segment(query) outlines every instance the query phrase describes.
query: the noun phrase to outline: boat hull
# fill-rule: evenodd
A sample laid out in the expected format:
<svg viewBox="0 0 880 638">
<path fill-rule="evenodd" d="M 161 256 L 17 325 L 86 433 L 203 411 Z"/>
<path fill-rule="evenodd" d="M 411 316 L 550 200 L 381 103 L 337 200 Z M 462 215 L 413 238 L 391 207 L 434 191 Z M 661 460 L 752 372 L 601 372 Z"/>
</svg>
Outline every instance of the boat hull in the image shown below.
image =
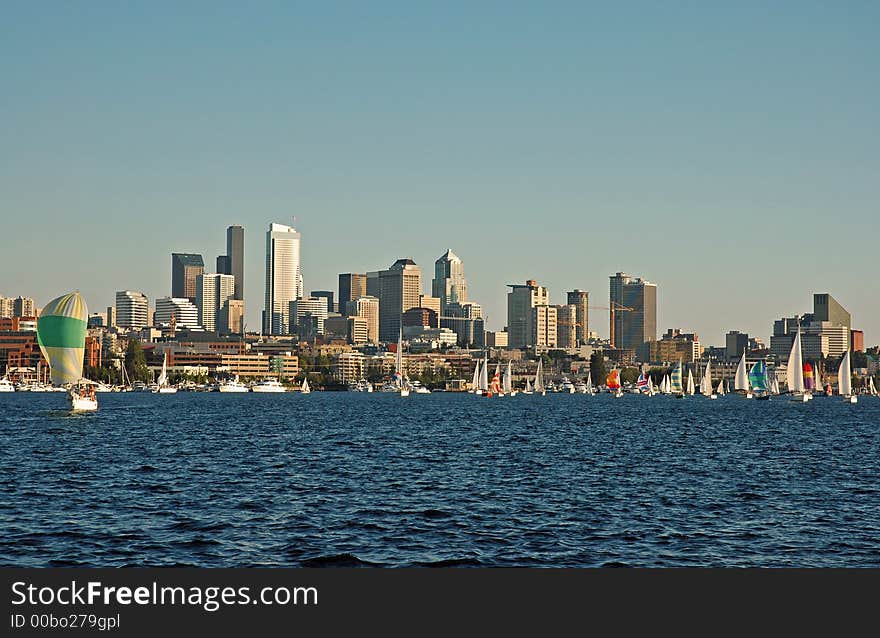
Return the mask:
<svg viewBox="0 0 880 638">
<path fill-rule="evenodd" d="M 74 412 L 87 412 L 96 411 L 98 407 L 97 400 L 87 397 L 83 397 L 71 391 L 68 396 L 71 403 L 71 410 Z"/>
</svg>

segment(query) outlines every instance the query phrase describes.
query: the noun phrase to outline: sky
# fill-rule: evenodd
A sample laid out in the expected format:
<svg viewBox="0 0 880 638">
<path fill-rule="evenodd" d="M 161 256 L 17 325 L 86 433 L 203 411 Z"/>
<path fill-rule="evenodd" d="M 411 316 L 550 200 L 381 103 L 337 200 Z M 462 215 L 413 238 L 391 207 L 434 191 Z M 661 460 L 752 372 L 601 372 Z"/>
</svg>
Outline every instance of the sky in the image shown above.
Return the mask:
<svg viewBox="0 0 880 638">
<path fill-rule="evenodd" d="M 552 303 L 563 303 L 570 288 L 589 289 L 593 306 L 608 306 L 608 276 L 621 270 L 658 284 L 658 332 L 674 327 L 698 333 L 705 344 L 721 344 L 728 329 L 768 338 L 775 318 L 811 311 L 813 292 L 829 292 L 850 311 L 869 344 L 880 343 L 880 117 L 880 3 L 775 2 L 748 2 L 264 2 L 2 3 L 0 39 L 0 294 L 33 296 L 39 306 L 70 289 L 81 289 L 93 311 L 103 311 L 119 289 L 141 289 L 152 299 L 170 294 L 170 253 L 201 252 L 209 269 L 225 250 L 225 226 L 241 223 L 246 229 L 246 321 L 256 330 L 263 303 L 266 228 L 270 222 L 293 223 L 301 233 L 305 290 L 337 289 L 337 273 L 385 269 L 399 257 L 412 257 L 423 269 L 423 287 L 429 294 L 434 260 L 450 247 L 463 259 L 471 298 L 484 306 L 490 330 L 506 325 L 506 285 L 532 278 L 549 287 Z M 592 328 L 608 336 L 607 311 L 591 311 Z"/>
</svg>

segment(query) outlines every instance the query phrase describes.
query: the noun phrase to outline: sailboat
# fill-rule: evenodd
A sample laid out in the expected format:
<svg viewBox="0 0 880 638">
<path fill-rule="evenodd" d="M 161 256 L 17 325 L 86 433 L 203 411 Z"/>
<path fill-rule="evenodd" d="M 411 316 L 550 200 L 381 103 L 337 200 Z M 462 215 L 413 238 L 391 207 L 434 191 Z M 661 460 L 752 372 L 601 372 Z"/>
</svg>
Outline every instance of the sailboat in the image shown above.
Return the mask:
<svg viewBox="0 0 880 638">
<path fill-rule="evenodd" d="M 710 399 L 717 399 L 718 395 L 713 391 L 711 373 L 711 361 L 707 361 L 706 367 L 700 385 L 702 394 Z"/>
<path fill-rule="evenodd" d="M 716 392 L 717 396 L 724 396 L 725 392 L 724 388 L 725 382 L 725 380 L 722 380 L 718 383 Z"/>
<path fill-rule="evenodd" d="M 746 354 L 744 350 L 741 358 L 736 370 L 735 376 L 734 387 L 736 391 L 744 391 L 746 399 L 753 399 L 749 383 L 748 372 L 746 361 Z"/>
<path fill-rule="evenodd" d="M 868 376 L 868 392 L 870 396 L 878 396 L 878 391 L 874 383 L 873 376 Z"/>
<path fill-rule="evenodd" d="M 806 402 L 812 400 L 812 395 L 806 389 L 804 383 L 801 338 L 800 328 L 799 325 L 791 350 L 787 365 L 787 380 L 788 390 L 795 400 L 799 402 Z"/>
<path fill-rule="evenodd" d="M 403 344 L 402 343 L 402 327 L 399 332 L 399 337 L 397 346 L 396 359 L 395 381 L 400 395 L 402 397 L 408 397 L 410 393 L 410 389 L 406 378 L 403 372 L 402 357 Z"/>
<path fill-rule="evenodd" d="M 153 391 L 153 393 L 166 394 L 171 394 L 176 393 L 178 389 L 168 384 L 167 364 L 168 358 L 168 353 L 166 349 L 163 363 L 162 370 L 157 383 L 156 387 Z"/>
<path fill-rule="evenodd" d="M 504 396 L 501 386 L 500 373 L 500 364 L 496 363 L 496 367 L 494 372 L 492 381 L 489 388 L 488 396 Z"/>
<path fill-rule="evenodd" d="M 615 397 L 619 398 L 623 396 L 619 376 L 619 370 L 615 368 L 606 376 L 606 385 L 610 393 L 611 391 Z"/>
<path fill-rule="evenodd" d="M 838 389 L 839 393 L 845 400 L 852 404 L 857 403 L 857 396 L 852 392 L 851 381 L 851 372 L 850 353 L 848 349 L 844 354 L 838 370 Z"/>
<path fill-rule="evenodd" d="M 525 388 L 522 394 L 529 395 L 533 394 L 533 391 L 531 383 L 527 378 Z"/>
<path fill-rule="evenodd" d="M 687 394 L 691 396 L 695 395 L 695 386 L 692 371 L 689 367 L 688 371 L 687 388 Z"/>
<path fill-rule="evenodd" d="M 481 363 L 478 358 L 475 365 L 473 377 L 471 383 L 470 393 L 481 394 L 481 391 L 479 387 L 481 370 Z"/>
<path fill-rule="evenodd" d="M 675 366 L 672 371 L 669 378 L 668 392 L 674 394 L 678 398 L 683 398 L 684 395 L 682 383 L 682 363 L 680 360 Z"/>
<path fill-rule="evenodd" d="M 77 291 L 53 299 L 44 308 L 37 322 L 37 336 L 40 350 L 49 364 L 51 383 L 55 386 L 70 384 L 68 395 L 73 412 L 96 411 L 98 407 L 97 399 L 93 383 L 83 378 L 82 374 L 88 311 L 86 303 Z"/>
<path fill-rule="evenodd" d="M 755 398 L 759 400 L 769 400 L 770 396 L 770 392 L 768 387 L 767 372 L 767 367 L 765 361 L 759 359 L 752 367 L 749 372 L 749 382 L 753 391 Z"/>
<path fill-rule="evenodd" d="M 636 385 L 639 393 L 648 395 L 650 396 L 649 384 L 648 379 L 644 372 L 641 372 L 637 380 Z"/>
<path fill-rule="evenodd" d="M 546 395 L 546 391 L 543 378 L 543 371 L 542 360 L 543 359 L 539 358 L 534 383 L 534 389 L 535 393 L 544 396 Z"/>
<path fill-rule="evenodd" d="M 587 389 L 587 393 L 591 396 L 595 396 L 595 388 L 592 379 L 591 375 L 591 371 L 588 371 L 588 376 L 586 382 Z"/>
<path fill-rule="evenodd" d="M 503 375 L 502 382 L 502 392 L 506 395 L 510 396 L 514 396 L 518 393 L 512 388 L 512 364 L 509 360 Z"/>
<path fill-rule="evenodd" d="M 648 379 L 648 396 L 654 396 L 658 393 L 653 383 L 651 378 L 649 374 Z"/>
<path fill-rule="evenodd" d="M 307 375 L 303 378 L 303 382 L 301 386 L 301 393 L 304 394 L 309 394 L 311 391 L 308 381 Z"/>
</svg>

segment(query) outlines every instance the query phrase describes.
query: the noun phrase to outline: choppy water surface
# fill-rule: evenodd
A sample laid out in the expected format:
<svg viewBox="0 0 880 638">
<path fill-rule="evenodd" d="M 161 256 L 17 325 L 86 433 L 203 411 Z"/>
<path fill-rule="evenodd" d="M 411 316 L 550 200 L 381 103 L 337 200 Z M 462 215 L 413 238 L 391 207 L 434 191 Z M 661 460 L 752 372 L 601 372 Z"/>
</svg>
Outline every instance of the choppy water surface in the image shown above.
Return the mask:
<svg viewBox="0 0 880 638">
<path fill-rule="evenodd" d="M 22 566 L 315 566 L 319 565 L 632 566 L 880 566 L 880 399 L 865 397 L 854 407 L 836 398 L 818 398 L 807 405 L 778 400 L 759 402 L 728 396 L 720 400 L 566 395 L 528 396 L 492 400 L 446 393 L 409 396 L 345 393 L 284 394 L 103 394 L 97 415 L 71 416 L 65 412 L 64 394 L 0 394 L 0 564 Z"/>
</svg>

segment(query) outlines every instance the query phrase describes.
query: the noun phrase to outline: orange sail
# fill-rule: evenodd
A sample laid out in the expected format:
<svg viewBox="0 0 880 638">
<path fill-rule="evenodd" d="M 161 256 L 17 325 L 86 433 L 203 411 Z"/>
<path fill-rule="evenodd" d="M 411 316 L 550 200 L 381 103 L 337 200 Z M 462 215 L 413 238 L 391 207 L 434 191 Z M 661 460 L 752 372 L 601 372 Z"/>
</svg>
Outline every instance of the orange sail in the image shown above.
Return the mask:
<svg viewBox="0 0 880 638">
<path fill-rule="evenodd" d="M 618 369 L 614 369 L 606 376 L 606 384 L 609 389 L 616 389 L 620 388 L 619 373 Z"/>
</svg>

